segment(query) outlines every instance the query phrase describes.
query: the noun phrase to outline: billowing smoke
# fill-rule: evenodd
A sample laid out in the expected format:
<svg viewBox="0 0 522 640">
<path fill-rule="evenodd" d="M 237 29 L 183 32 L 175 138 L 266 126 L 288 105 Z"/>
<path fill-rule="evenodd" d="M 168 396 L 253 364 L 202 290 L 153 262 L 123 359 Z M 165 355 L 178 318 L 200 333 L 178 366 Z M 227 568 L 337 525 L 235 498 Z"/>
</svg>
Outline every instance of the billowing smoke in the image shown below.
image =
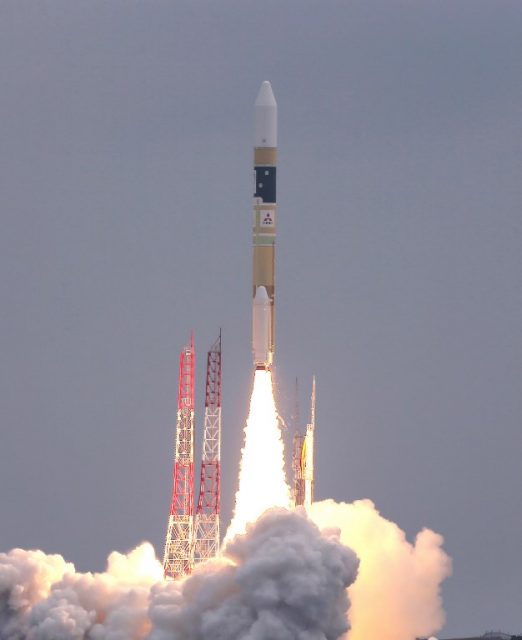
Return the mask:
<svg viewBox="0 0 522 640">
<path fill-rule="evenodd" d="M 76 573 L 72 564 L 66 563 L 60 555 L 46 555 L 42 552 L 15 549 L 6 554 L 0 554 L 0 640 L 74 640 L 86 638 L 93 640 L 132 640 L 144 637 L 150 626 L 147 613 L 150 590 L 153 584 L 162 579 L 162 567 L 156 558 L 151 544 L 144 544 L 125 556 L 115 551 L 109 555 L 106 573 Z"/>
<path fill-rule="evenodd" d="M 221 557 L 198 566 L 192 576 L 176 582 L 164 582 L 162 568 L 150 544 L 145 543 L 127 555 L 111 553 L 105 573 L 79 573 L 60 556 L 16 549 L 0 556 L 0 640 L 340 640 L 411 640 L 437 632 L 445 620 L 439 591 L 441 583 L 451 572 L 451 562 L 441 547 L 443 538 L 430 530 L 421 531 L 412 545 L 398 526 L 382 517 L 369 500 L 338 504 L 330 500 L 313 504 L 308 515 L 302 507 L 289 511 L 290 495 L 284 471 L 284 452 L 274 399 L 270 372 L 257 370 L 247 424 L 234 515 Z"/>
<path fill-rule="evenodd" d="M 242 638 L 252 640 L 335 639 L 341 637 L 348 627 L 346 615 L 348 607 L 346 588 L 356 577 L 358 561 L 354 553 L 338 542 L 338 534 L 323 535 L 305 516 L 284 510 L 273 510 L 264 514 L 254 526 L 248 528 L 247 535 L 236 537 L 227 545 L 223 561 L 204 566 L 183 584 L 176 583 L 154 588 L 150 613 L 154 628 L 150 640 L 238 640 Z"/>
<path fill-rule="evenodd" d="M 347 613 L 349 604 L 347 588 L 356 579 L 358 562 L 354 553 L 338 541 L 338 531 L 321 532 L 304 514 L 274 509 L 266 513 L 242 535 L 235 537 L 228 545 L 220 559 L 201 565 L 191 577 L 183 581 L 166 583 L 161 578 L 162 568 L 149 544 L 143 544 L 127 556 L 115 553 L 109 556 L 107 572 L 99 574 L 79 574 L 59 556 L 48 556 L 40 552 L 16 550 L 0 555 L 0 640 L 238 640 L 242 638 L 252 640 L 336 640 L 348 630 Z"/>
<path fill-rule="evenodd" d="M 426 637 L 437 631 L 443 626 L 445 618 L 440 595 L 440 586 L 443 580 L 451 574 L 451 561 L 442 549 L 443 537 L 428 529 L 422 530 L 417 536 L 414 544 L 409 543 L 404 532 L 394 523 L 381 516 L 370 500 L 360 500 L 348 505 L 328 500 L 312 504 L 310 516 L 319 527 L 339 527 L 341 541 L 355 551 L 360 560 L 359 576 L 349 589 L 349 594 L 352 604 L 349 614 L 352 629 L 349 635 L 349 640 L 367 640 L 372 637 L 381 640 L 413 640 L 419 637 Z"/>
</svg>

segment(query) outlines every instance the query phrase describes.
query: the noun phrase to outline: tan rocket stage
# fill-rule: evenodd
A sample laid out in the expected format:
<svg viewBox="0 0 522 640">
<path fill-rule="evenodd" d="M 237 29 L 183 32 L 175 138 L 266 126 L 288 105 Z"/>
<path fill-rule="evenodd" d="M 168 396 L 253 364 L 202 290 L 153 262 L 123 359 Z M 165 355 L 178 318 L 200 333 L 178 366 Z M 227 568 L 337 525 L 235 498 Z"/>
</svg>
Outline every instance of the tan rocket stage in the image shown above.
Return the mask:
<svg viewBox="0 0 522 640">
<path fill-rule="evenodd" d="M 253 207 L 253 355 L 255 368 L 270 370 L 273 364 L 275 341 L 274 325 L 275 265 L 276 213 L 277 120 L 277 106 L 270 82 L 264 81 L 261 86 L 255 104 L 255 129 L 254 174 L 255 179 Z"/>
</svg>

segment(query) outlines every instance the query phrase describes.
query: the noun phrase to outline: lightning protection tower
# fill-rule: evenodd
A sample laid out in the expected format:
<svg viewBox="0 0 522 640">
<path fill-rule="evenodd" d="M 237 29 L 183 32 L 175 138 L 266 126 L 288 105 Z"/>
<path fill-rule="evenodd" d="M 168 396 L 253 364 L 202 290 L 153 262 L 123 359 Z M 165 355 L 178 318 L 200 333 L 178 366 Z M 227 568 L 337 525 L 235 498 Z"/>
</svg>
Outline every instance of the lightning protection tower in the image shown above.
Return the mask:
<svg viewBox="0 0 522 640">
<path fill-rule="evenodd" d="M 195 531 L 194 562 L 199 563 L 216 556 L 219 550 L 220 542 L 220 469 L 221 423 L 221 331 L 219 337 L 208 352 L 207 359 L 205 411 L 203 446 L 201 465 L 200 487 L 195 520 Z"/>
<path fill-rule="evenodd" d="M 194 441 L 194 381 L 195 363 L 194 342 L 192 333 L 190 342 L 180 353 L 177 421 L 173 473 L 173 491 L 164 552 L 164 575 L 166 579 L 174 579 L 191 573 L 193 563 L 193 508 L 194 486 L 194 461 L 193 457 Z"/>
</svg>

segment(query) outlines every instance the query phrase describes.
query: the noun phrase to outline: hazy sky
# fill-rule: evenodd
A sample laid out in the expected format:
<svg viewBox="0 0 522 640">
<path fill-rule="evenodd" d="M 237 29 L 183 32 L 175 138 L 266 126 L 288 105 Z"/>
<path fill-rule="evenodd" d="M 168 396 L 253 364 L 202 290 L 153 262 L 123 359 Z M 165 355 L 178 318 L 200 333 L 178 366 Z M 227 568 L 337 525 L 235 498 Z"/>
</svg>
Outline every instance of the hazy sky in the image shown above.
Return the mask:
<svg viewBox="0 0 522 640">
<path fill-rule="evenodd" d="M 0 548 L 35 547 L 62 554 L 82 569 L 101 569 L 110 549 L 126 550 L 148 538 L 162 554 L 170 496 L 179 350 L 195 329 L 198 366 L 198 436 L 201 428 L 205 352 L 222 326 L 224 351 L 223 517 L 229 520 L 251 381 L 251 227 L 253 103 L 261 81 L 270 79 L 279 105 L 279 220 L 277 254 L 277 383 L 281 413 L 289 418 L 295 375 L 299 376 L 304 418 L 312 373 L 318 376 L 316 497 L 349 501 L 366 496 L 411 536 L 426 525 L 443 534 L 455 571 L 442 590 L 449 621 L 441 636 L 481 633 L 491 628 L 522 633 L 522 463 L 522 253 L 522 1 L 476 1 L 186 0 L 1 0 L 0 5 Z"/>
</svg>

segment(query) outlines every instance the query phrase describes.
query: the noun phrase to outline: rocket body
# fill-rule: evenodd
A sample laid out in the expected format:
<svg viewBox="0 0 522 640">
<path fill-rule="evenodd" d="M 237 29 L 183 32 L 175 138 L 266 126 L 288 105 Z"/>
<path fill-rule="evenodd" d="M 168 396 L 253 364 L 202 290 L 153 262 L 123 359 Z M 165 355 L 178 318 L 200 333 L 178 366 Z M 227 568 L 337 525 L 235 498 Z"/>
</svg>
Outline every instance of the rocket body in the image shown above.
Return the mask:
<svg viewBox="0 0 522 640">
<path fill-rule="evenodd" d="M 266 80 L 261 86 L 255 104 L 254 192 L 253 201 L 253 350 L 255 368 L 271 369 L 273 363 L 275 342 L 274 338 L 275 252 L 276 224 L 276 177 L 277 155 L 277 106 L 270 83 Z M 264 329 L 264 320 L 268 318 L 268 329 Z"/>
</svg>

